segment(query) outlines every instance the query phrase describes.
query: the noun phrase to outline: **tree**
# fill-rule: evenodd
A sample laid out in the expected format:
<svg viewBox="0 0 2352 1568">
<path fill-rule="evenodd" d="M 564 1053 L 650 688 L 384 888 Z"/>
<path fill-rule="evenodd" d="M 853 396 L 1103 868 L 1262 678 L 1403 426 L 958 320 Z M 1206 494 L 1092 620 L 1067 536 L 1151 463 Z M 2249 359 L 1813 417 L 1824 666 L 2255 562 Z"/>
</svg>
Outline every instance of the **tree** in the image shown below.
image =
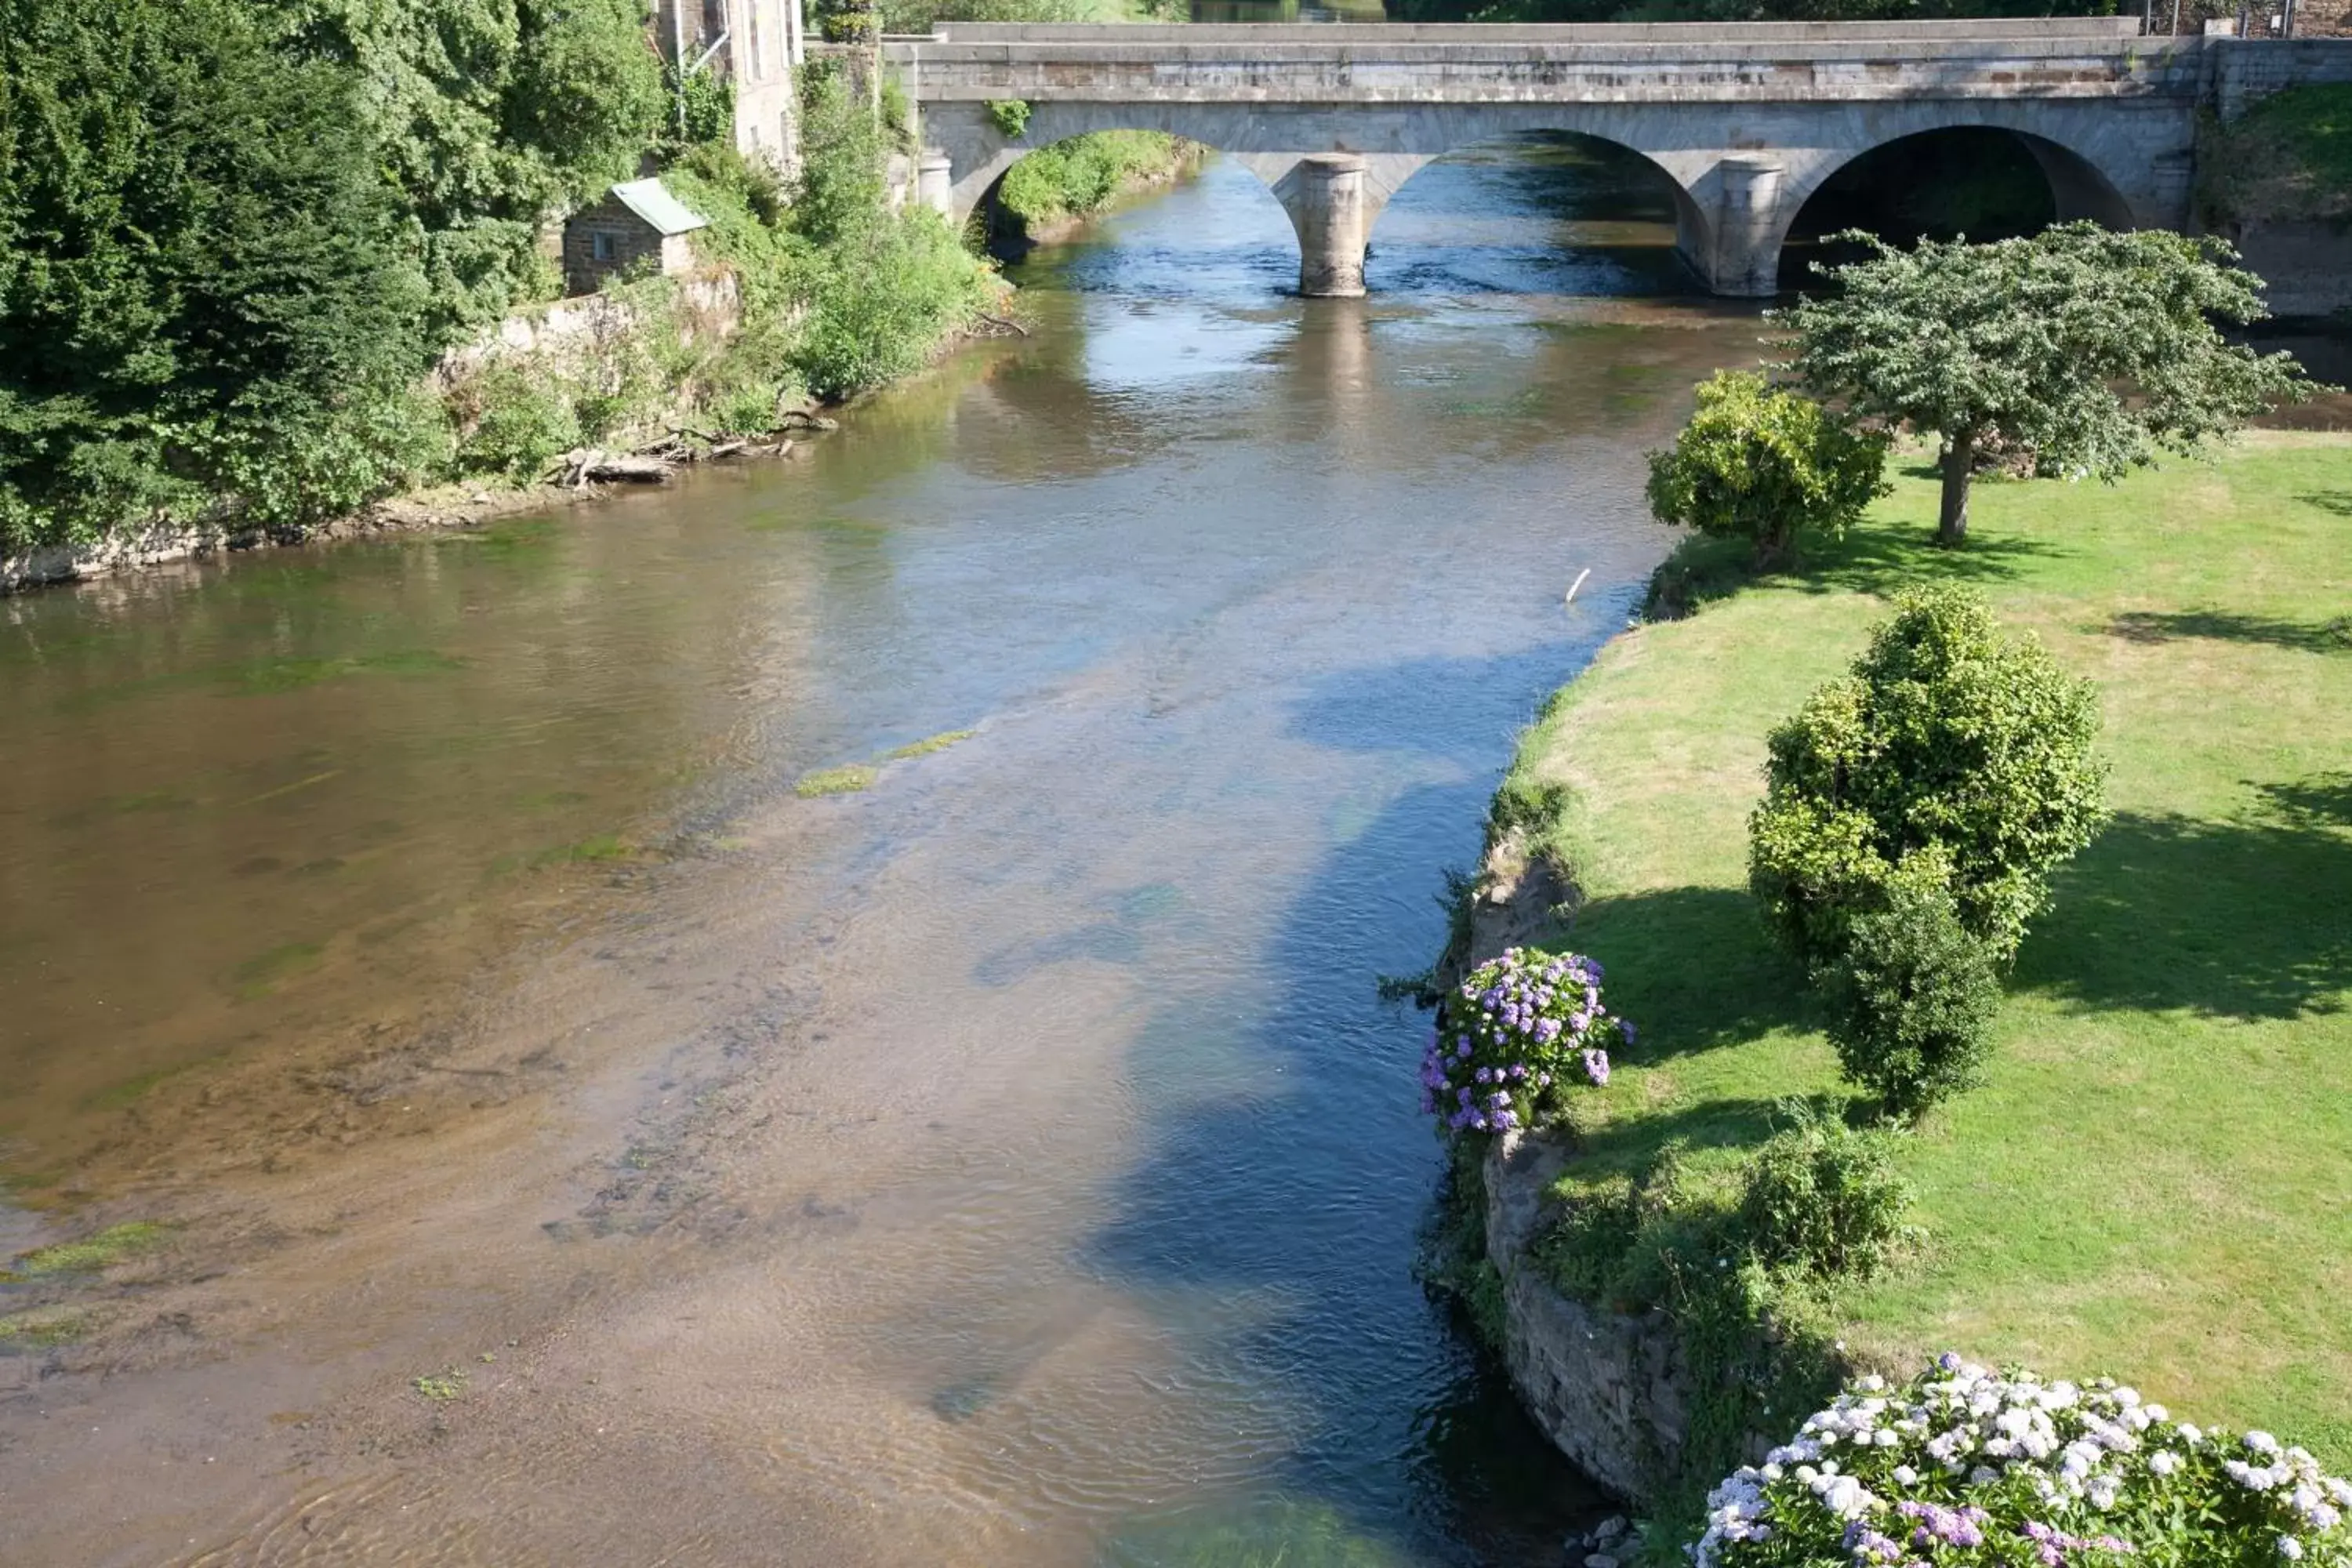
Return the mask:
<svg viewBox="0 0 2352 1568">
<path fill-rule="evenodd" d="M 1855 432 L 1809 398 L 1770 388 L 1760 374 L 1721 371 L 1696 389 L 1696 408 L 1672 447 L 1650 454 L 1647 495 L 1653 512 L 1661 521 L 1750 540 L 1759 567 L 1775 566 L 1789 558 L 1800 529 L 1840 534 L 1886 486 L 1882 478 L 1885 440 L 1880 434 Z"/>
<path fill-rule="evenodd" d="M 152 508 L 232 496 L 254 521 L 282 523 L 353 503 L 385 477 L 408 384 L 427 361 L 416 330 L 421 294 L 402 245 L 398 212 L 363 139 L 352 134 L 359 77 L 330 62 L 291 60 L 271 49 L 254 8 L 236 0 L 92 0 L 72 6 L 0 0 L 0 34 L 9 51 L 0 117 L 0 541 L 42 541 L 96 532 Z"/>
<path fill-rule="evenodd" d="M 2104 822 L 2104 766 L 2093 753 L 2099 712 L 2090 683 L 2067 676 L 2035 640 L 2006 637 L 1983 599 L 1969 590 L 1944 587 L 1906 591 L 1848 676 L 1826 684 L 1769 736 L 1767 796 L 1751 818 L 1750 881 L 1772 927 L 1792 952 L 1815 964 L 1845 959 L 1857 918 L 1886 909 L 1897 881 L 1931 882 L 1948 889 L 1959 924 L 2002 964 L 2013 956 L 2029 921 L 2047 904 L 2047 874 L 2087 845 Z"/>
<path fill-rule="evenodd" d="M 2001 994 L 1994 952 L 1963 926 L 1948 884 L 1948 868 L 1938 855 L 1927 851 L 1908 857 L 1886 885 L 1882 906 L 1854 916 L 1840 956 L 1816 969 L 1813 979 L 1828 1004 L 1828 1034 L 1848 1079 L 1873 1091 L 1885 1111 L 1914 1118 L 1937 1100 L 1978 1081 Z"/>
<path fill-rule="evenodd" d="M 2031 237 L 1980 244 L 1925 241 L 1906 252 L 1860 232 L 1838 237 L 1872 245 L 1876 257 L 1831 269 L 1837 292 L 1803 301 L 1790 313 L 1794 374 L 1810 391 L 1859 416 L 1939 435 L 1942 489 L 1937 539 L 1951 545 L 1965 539 L 1972 466 L 1989 439 L 2032 452 L 2038 474 L 2114 479 L 2165 452 L 2189 453 L 2280 400 L 2308 395 L 2309 385 L 2290 354 L 2261 355 L 2223 340 L 2214 321 L 2242 325 L 2264 317 L 2259 283 L 2223 241 L 2154 231 L 2116 232 L 2074 221 Z"/>
<path fill-rule="evenodd" d="M 426 331 L 444 343 L 548 283 L 533 242 L 551 208 L 592 198 L 613 181 L 627 177 L 662 129 L 670 101 L 638 0 L 285 0 L 268 8 L 284 52 L 352 68 L 366 85 L 343 135 L 364 134 L 412 221 L 431 296 Z"/>
</svg>

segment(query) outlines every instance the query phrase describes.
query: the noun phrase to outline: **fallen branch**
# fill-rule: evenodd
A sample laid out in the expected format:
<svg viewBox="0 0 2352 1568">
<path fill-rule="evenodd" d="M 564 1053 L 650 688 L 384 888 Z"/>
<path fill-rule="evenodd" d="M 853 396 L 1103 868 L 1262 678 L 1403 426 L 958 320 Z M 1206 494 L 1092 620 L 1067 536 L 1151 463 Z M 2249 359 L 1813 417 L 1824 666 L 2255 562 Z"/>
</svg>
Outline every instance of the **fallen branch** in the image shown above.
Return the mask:
<svg viewBox="0 0 2352 1568">
<path fill-rule="evenodd" d="M 1030 329 L 1015 321 L 983 313 L 979 313 L 978 320 L 1026 339 L 1032 335 Z"/>
</svg>

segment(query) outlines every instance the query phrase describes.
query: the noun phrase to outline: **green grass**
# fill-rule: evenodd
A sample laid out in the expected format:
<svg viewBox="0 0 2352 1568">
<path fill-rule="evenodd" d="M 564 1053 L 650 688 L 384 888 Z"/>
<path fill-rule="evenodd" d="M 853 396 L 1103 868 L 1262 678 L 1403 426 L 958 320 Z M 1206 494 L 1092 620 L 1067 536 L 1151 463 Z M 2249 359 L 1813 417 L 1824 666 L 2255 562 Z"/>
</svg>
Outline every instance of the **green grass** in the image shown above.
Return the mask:
<svg viewBox="0 0 2352 1568">
<path fill-rule="evenodd" d="M 162 1223 L 140 1221 L 111 1226 L 79 1240 L 41 1247 L 17 1257 L 10 1272 L 21 1279 L 100 1272 L 160 1246 L 169 1237 L 172 1227 Z"/>
<path fill-rule="evenodd" d="M 894 749 L 886 753 L 887 760 L 905 760 L 937 752 L 974 736 L 978 731 L 967 729 L 940 733 Z"/>
<path fill-rule="evenodd" d="M 1100 211 L 1135 182 L 1170 176 L 1191 165 L 1201 155 L 1198 147 L 1168 133 L 1146 131 L 1107 131 L 1067 138 L 1026 154 L 1005 174 L 998 189 L 999 209 L 1024 227 L 1064 217 L 1087 216 Z"/>
<path fill-rule="evenodd" d="M 2221 221 L 2270 219 L 2340 221 L 2352 215 L 2352 84 L 2315 84 L 2291 88 L 2258 100 L 2239 119 L 2225 125 L 2209 119 L 2200 128 L 2198 196 L 2211 216 Z"/>
<path fill-rule="evenodd" d="M 2352 1459 L 2352 658 L 2329 628 L 2352 605 L 2352 441 L 2266 434 L 2212 466 L 2184 465 L 2114 486 L 1979 485 L 1970 545 L 1956 553 L 1929 546 L 1935 487 L 1916 467 L 1844 542 L 1811 544 L 1801 570 L 1735 590 L 1686 620 L 1643 626 L 1615 641 L 1526 735 L 1496 810 L 1574 870 L 1588 898 L 1571 940 L 1609 965 L 1611 1003 L 1644 1030 L 1606 1093 L 1588 1097 L 1583 1178 L 1634 1170 L 1667 1138 L 1688 1139 L 1696 1169 L 1719 1173 L 1765 1135 L 1778 1098 L 1841 1091 L 1799 974 L 1767 943 L 1745 885 L 1745 818 L 1760 793 L 1765 731 L 1853 658 L 1895 587 L 1932 577 L 1969 581 L 2101 688 L 2116 822 L 2057 881 L 2011 980 L 1989 1083 L 1930 1117 L 1903 1156 L 1928 1240 L 1906 1268 L 1834 1296 L 1831 1316 L 1858 1356 L 1903 1371 L 1946 1345 L 1991 1364 L 2021 1359 L 2056 1375 L 2125 1377 L 2193 1419 L 2290 1433 L 2340 1467 Z"/>
<path fill-rule="evenodd" d="M 877 769 L 867 764 L 852 764 L 814 772 L 803 776 L 794 785 L 794 794 L 803 798 L 814 798 L 862 792 L 870 787 L 877 776 Z"/>
</svg>

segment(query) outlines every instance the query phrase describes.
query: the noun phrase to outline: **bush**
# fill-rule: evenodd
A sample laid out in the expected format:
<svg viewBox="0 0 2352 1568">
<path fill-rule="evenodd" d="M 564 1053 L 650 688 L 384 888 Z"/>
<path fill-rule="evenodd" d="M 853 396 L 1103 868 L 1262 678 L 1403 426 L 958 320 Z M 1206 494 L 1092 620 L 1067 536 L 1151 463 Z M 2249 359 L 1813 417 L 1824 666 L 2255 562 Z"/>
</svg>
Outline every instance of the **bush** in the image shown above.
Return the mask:
<svg viewBox="0 0 2352 1568">
<path fill-rule="evenodd" d="M 1576 1082 L 1605 1087 L 1612 1070 L 1607 1047 L 1632 1043 L 1633 1026 L 1610 1015 L 1601 1001 L 1601 966 L 1587 957 L 1515 947 L 1474 972 L 1445 1002 L 1429 1039 L 1423 1065 L 1422 1108 L 1454 1134 L 1497 1132 L 1554 1120 L 1565 1110 L 1568 1089 Z"/>
<path fill-rule="evenodd" d="M 1696 409 L 1671 448 L 1651 454 L 1647 495 L 1653 512 L 1662 521 L 1749 541 L 1758 566 L 1774 566 L 1790 557 L 1801 529 L 1837 535 L 1889 488 L 1882 478 L 1886 439 L 1875 432 L 1856 432 L 1817 404 L 1794 393 L 1772 390 L 1760 374 L 1725 371 L 1696 388 Z"/>
<path fill-rule="evenodd" d="M 2104 765 L 2092 753 L 2099 716 L 2091 684 L 2067 676 L 2034 640 L 2006 637 L 1981 596 L 1958 588 L 1906 591 L 1848 677 L 1826 684 L 1770 736 L 1767 797 L 1751 818 L 1750 883 L 1774 931 L 1798 956 L 1819 964 L 1842 960 L 1855 917 L 1886 908 L 1888 884 L 1909 856 L 1936 853 L 1960 924 L 2003 965 L 2012 958 L 2031 920 L 2047 903 L 2047 874 L 2086 845 L 2103 823 Z"/>
<path fill-rule="evenodd" d="M 226 0 L 98 0 L 76 7 L 0 0 L 7 63 L 0 74 L 0 546 L 89 538 L 161 508 L 200 516 L 223 500 L 256 521 L 293 526 L 399 461 L 369 439 L 398 426 L 408 382 L 429 360 L 417 329 L 425 292 L 401 237 L 401 215 L 365 140 L 351 132 L 367 95 L 361 73 L 329 62 L 291 60 L 272 47 L 266 14 Z M 351 485 L 316 466 L 330 448 L 353 458 Z"/>
<path fill-rule="evenodd" d="M 514 482 L 526 483 L 541 476 L 554 458 L 580 444 L 583 434 L 573 405 L 564 390 L 525 367 L 499 367 L 483 375 L 475 391 L 480 408 L 470 431 L 461 439 L 457 458 L 463 472 L 496 474 Z"/>
<path fill-rule="evenodd" d="M 1906 859 L 1887 884 L 1885 907 L 1854 917 L 1842 956 L 1816 972 L 1815 982 L 1830 1002 L 1829 1034 L 1847 1077 L 1874 1092 L 1889 1113 L 1915 1118 L 1936 1101 L 1977 1083 L 2001 995 L 1991 950 L 1962 926 L 1938 853 L 1925 849 Z"/>
<path fill-rule="evenodd" d="M 1839 1568 L 1894 1563 L 2104 1568 L 2272 1568 L 2293 1562 L 2337 1568 L 2352 1563 L 2352 1531 L 2344 1522 L 2352 1486 L 2323 1473 L 2311 1455 L 2262 1432 L 2203 1431 L 2109 1381 L 2044 1383 L 2027 1372 L 1994 1373 L 1949 1353 L 1908 1386 L 1892 1391 L 1876 1376 L 1862 1378 L 1758 1466 L 1742 1466 L 1710 1493 L 1705 1533 L 1690 1551 L 1696 1568 Z"/>
<path fill-rule="evenodd" d="M 1058 217 L 1090 215 L 1102 209 L 1135 178 L 1164 174 L 1179 166 L 1189 155 L 1189 144 L 1169 133 L 1146 131 L 1109 131 L 1070 137 L 1026 155 L 1003 175 L 996 197 L 998 210 L 1024 226 Z"/>
<path fill-rule="evenodd" d="M 1019 141 L 1025 133 L 1032 112 L 1032 106 L 1024 100 L 987 100 L 985 107 L 989 118 L 998 132 L 1009 141 Z"/>
<path fill-rule="evenodd" d="M 1895 1173 L 1893 1138 L 1884 1131 L 1856 1131 L 1797 1101 L 1783 1107 L 1790 1124 L 1759 1149 L 1744 1173 L 1738 1212 L 1747 1244 L 1759 1261 L 1770 1268 L 1824 1279 L 1873 1274 L 1882 1266 L 1903 1230 L 1902 1216 L 1911 1198 L 1907 1188 Z"/>
</svg>

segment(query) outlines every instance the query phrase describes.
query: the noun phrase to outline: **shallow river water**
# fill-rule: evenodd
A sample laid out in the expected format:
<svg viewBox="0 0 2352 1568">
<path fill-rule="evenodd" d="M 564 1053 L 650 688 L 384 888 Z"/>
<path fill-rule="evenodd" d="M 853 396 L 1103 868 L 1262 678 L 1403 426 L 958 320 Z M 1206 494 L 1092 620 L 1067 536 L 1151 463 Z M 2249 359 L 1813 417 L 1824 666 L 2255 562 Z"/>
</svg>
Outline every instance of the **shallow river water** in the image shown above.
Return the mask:
<svg viewBox="0 0 2352 1568">
<path fill-rule="evenodd" d="M 1549 1450 L 1411 1269 L 1440 1157 L 1413 1105 L 1420 1020 L 1375 1000 L 1374 976 L 1422 968 L 1442 939 L 1442 869 L 1467 864 L 1515 728 L 1617 627 L 1667 542 L 1640 505 L 1641 454 L 1672 431 L 1693 380 L 1755 353 L 1754 315 L 1681 295 L 1664 213 L 1562 149 L 1515 149 L 1431 166 L 1381 219 L 1366 302 L 1298 300 L 1287 221 L 1248 174 L 1228 163 L 1017 268 L 1035 335 L 975 347 L 788 459 L 473 533 L 290 552 L 0 602 L 0 833 L 2 1250 L 152 1217 L 175 1228 L 105 1279 L 0 1284 L 0 1315 L 71 1331 L 0 1339 L 0 1561 L 11 1563 L 1457 1563 L 1543 1562 L 1600 1503 Z M 862 793 L 801 794 L 811 773 L 875 764 Z"/>
</svg>

